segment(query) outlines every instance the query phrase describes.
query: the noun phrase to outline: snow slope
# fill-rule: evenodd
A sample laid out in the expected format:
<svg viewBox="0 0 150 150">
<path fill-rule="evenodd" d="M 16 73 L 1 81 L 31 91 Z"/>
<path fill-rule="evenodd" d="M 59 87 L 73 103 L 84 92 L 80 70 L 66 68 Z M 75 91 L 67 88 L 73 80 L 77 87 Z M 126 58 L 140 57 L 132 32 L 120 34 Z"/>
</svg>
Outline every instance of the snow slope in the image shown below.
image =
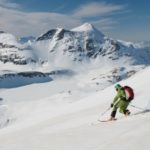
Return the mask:
<svg viewBox="0 0 150 150">
<path fill-rule="evenodd" d="M 114 87 L 112 86 L 100 91 L 87 91 L 87 87 L 79 89 L 77 86 L 77 79 L 60 79 L 53 82 L 38 84 L 34 84 L 18 88 L 8 89 L 4 89 L 0 91 L 1 95 L 3 98 L 3 107 L 5 104 L 5 115 L 2 119 L 7 121 L 8 117 L 10 120 L 5 127 L 0 129 L 0 150 L 7 150 L 55 150 L 107 150 L 128 150 L 132 149 L 141 150 L 149 150 L 150 136 L 150 111 L 143 111 L 137 108 L 129 107 L 133 115 L 126 118 L 118 113 L 118 121 L 106 123 L 99 123 L 95 120 L 99 118 L 109 118 L 110 112 L 101 117 L 101 113 L 105 111 L 108 108 L 115 93 Z M 150 71 L 150 67 L 147 68 L 137 73 L 128 79 L 121 82 L 120 83 L 124 85 L 129 84 L 134 88 L 136 97 L 132 104 L 142 108 L 145 110 L 150 109 L 150 98 L 149 88 L 150 78 L 148 78 Z"/>
<path fill-rule="evenodd" d="M 149 81 L 148 77 L 150 72 L 150 67 L 146 67 L 150 65 L 150 51 L 144 48 L 137 46 L 130 42 L 118 40 L 109 39 L 94 27 L 87 23 L 79 27 L 69 30 L 59 28 L 53 29 L 42 35 L 35 40 L 21 44 L 13 35 L 6 33 L 0 31 L 0 98 L 4 99 L 0 101 L 0 149 L 5 150 L 56 150 L 99 150 L 104 149 L 109 150 L 120 149 L 120 145 L 123 150 L 132 149 L 147 150 L 150 141 L 149 134 L 150 115 L 149 111 L 150 107 L 149 92 Z M 133 104 L 141 108 L 130 107 L 133 115 L 129 118 L 125 118 L 118 113 L 118 121 L 111 123 L 98 123 L 97 118 L 105 119 L 109 117 L 110 111 L 103 116 L 100 115 L 110 106 L 111 101 L 115 95 L 113 84 L 120 81 L 121 84 L 130 84 L 135 90 L 136 98 Z M 121 80 L 128 78 L 127 80 L 121 81 Z"/>
</svg>

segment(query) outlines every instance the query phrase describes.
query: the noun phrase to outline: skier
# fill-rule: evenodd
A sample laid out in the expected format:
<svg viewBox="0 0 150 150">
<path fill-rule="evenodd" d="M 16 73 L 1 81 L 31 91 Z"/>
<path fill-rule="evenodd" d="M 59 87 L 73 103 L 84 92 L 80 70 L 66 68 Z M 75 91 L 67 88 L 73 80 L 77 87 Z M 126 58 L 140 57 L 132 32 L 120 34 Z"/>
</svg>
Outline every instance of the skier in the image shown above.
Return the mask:
<svg viewBox="0 0 150 150">
<path fill-rule="evenodd" d="M 113 108 L 112 113 L 111 111 L 111 116 L 109 120 L 111 121 L 112 120 L 116 120 L 115 116 L 116 116 L 117 109 L 120 109 L 119 112 L 124 114 L 126 116 L 130 115 L 130 112 L 127 108 L 130 102 L 127 97 L 124 89 L 120 84 L 117 84 L 115 87 L 115 88 L 117 92 L 117 94 L 113 100 L 113 102 L 111 104 L 111 108 Z"/>
</svg>

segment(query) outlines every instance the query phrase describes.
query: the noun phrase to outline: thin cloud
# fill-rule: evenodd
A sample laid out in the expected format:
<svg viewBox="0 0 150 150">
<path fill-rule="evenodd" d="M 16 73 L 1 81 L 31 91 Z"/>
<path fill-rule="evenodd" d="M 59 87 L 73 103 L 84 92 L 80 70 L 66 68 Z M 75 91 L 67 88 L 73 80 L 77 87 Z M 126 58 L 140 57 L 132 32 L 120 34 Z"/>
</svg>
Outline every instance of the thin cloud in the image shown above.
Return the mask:
<svg viewBox="0 0 150 150">
<path fill-rule="evenodd" d="M 0 6 L 4 8 L 18 9 L 22 7 L 18 4 L 11 1 L 13 0 L 0 0 Z"/>
<path fill-rule="evenodd" d="M 58 27 L 66 28 L 70 29 L 80 25 L 83 23 L 83 17 L 87 17 L 99 15 L 106 15 L 116 12 L 116 13 L 124 9 L 124 6 L 108 4 L 104 3 L 92 3 L 82 6 L 75 10 L 73 14 L 64 14 L 47 12 L 24 12 L 20 10 L 22 9 L 12 9 L 20 6 L 10 1 L 12 0 L 2 0 L 0 3 L 0 19 L 1 17 L 0 30 L 4 31 L 9 32 L 19 37 L 22 36 L 26 36 L 30 35 L 37 36 L 45 32 L 50 29 Z M 117 22 L 112 18 L 102 18 L 97 21 L 89 20 L 89 23 L 91 23 L 101 30 L 103 31 L 106 30 L 113 28 Z M 5 4 L 5 8 L 4 5 L 2 8 L 1 4 Z M 77 10 L 81 10 L 82 11 L 77 13 Z M 11 5 L 11 8 L 7 8 L 10 7 Z"/>
<path fill-rule="evenodd" d="M 30 13 L 24 12 L 18 10 L 14 10 L 0 7 L 0 15 L 1 19 L 0 30 L 5 30 L 3 31 L 9 32 L 18 36 L 28 35 L 32 35 L 36 36 L 48 30 L 53 28 L 60 27 L 70 28 L 81 24 L 80 20 L 73 19 L 69 16 L 61 14 L 55 13 L 46 13 L 42 12 L 38 13 L 39 12 L 34 13 Z"/>
<path fill-rule="evenodd" d="M 118 22 L 110 18 L 107 18 L 99 20 L 95 21 L 92 21 L 91 23 L 100 30 L 103 31 L 109 30 L 114 28 L 118 23 Z"/>
<path fill-rule="evenodd" d="M 99 16 L 110 15 L 112 13 L 124 10 L 127 7 L 124 5 L 120 5 L 110 4 L 103 2 L 97 3 L 99 2 L 92 2 L 94 3 L 89 3 L 85 5 L 83 5 L 78 8 L 74 11 L 73 11 L 72 15 L 75 17 L 80 18 L 86 18 L 90 17 Z"/>
</svg>

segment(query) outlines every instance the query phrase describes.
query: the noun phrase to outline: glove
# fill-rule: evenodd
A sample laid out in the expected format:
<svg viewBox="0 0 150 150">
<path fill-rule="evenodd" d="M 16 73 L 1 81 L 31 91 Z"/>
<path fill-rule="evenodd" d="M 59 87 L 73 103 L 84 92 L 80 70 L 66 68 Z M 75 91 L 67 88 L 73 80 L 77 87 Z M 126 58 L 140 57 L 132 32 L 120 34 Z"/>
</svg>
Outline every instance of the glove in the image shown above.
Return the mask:
<svg viewBox="0 0 150 150">
<path fill-rule="evenodd" d="M 112 108 L 114 106 L 112 102 L 110 106 Z"/>
</svg>

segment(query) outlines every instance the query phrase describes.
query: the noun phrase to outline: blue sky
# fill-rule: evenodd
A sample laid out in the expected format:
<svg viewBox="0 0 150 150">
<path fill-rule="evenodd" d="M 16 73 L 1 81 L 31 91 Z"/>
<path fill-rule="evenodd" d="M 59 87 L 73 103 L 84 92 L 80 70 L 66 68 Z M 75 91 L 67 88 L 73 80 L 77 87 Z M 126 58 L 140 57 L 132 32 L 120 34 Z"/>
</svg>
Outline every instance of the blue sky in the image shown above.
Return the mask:
<svg viewBox="0 0 150 150">
<path fill-rule="evenodd" d="M 98 0 L 37 0 L 0 0 L 0 15 L 1 19 L 0 26 L 0 30 L 4 30 L 11 33 L 15 34 L 17 36 L 23 36 L 32 35 L 37 36 L 42 33 L 52 28 L 61 27 L 68 29 L 70 29 L 80 25 L 84 23 L 84 22 L 88 22 L 92 24 L 106 35 L 113 38 L 125 40 L 129 41 L 150 40 L 150 0 Z"/>
</svg>

